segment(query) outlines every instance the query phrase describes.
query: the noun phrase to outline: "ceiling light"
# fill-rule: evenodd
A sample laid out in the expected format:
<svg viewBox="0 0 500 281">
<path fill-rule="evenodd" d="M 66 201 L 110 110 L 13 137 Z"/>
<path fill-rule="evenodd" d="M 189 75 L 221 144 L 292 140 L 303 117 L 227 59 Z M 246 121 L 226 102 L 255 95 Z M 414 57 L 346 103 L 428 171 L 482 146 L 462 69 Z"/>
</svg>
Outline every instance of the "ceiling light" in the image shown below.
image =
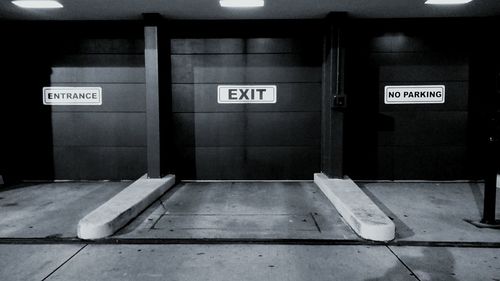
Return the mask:
<svg viewBox="0 0 500 281">
<path fill-rule="evenodd" d="M 264 0 L 220 0 L 219 2 L 222 7 L 241 8 L 259 7 L 263 7 L 264 5 Z"/>
<path fill-rule="evenodd" d="M 428 0 L 424 3 L 426 4 L 441 5 L 448 5 L 465 4 L 470 2 L 473 0 Z"/>
<path fill-rule="evenodd" d="M 12 3 L 19 7 L 23 8 L 40 9 L 45 9 L 62 8 L 63 6 L 62 4 L 57 1 L 53 0 L 20 0 L 16 1 L 12 1 Z"/>
</svg>

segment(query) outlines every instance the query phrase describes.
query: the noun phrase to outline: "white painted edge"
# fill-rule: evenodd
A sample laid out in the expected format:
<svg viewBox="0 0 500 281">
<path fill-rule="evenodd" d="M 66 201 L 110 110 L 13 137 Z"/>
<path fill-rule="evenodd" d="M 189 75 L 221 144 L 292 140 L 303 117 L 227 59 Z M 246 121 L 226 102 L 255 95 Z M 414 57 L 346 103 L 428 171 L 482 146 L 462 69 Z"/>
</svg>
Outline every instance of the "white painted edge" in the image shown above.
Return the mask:
<svg viewBox="0 0 500 281">
<path fill-rule="evenodd" d="M 351 179 L 331 179 L 322 173 L 316 173 L 314 176 L 314 182 L 332 203 L 340 214 L 353 230 L 360 236 L 365 239 L 376 241 L 392 241 L 395 237 L 395 225 L 375 204 Z"/>
<path fill-rule="evenodd" d="M 79 221 L 77 231 L 79 238 L 90 240 L 104 238 L 113 234 L 142 212 L 146 208 L 172 187 L 175 183 L 175 175 L 170 175 L 157 179 L 149 178 L 145 175 L 134 182 L 119 193 Z"/>
</svg>

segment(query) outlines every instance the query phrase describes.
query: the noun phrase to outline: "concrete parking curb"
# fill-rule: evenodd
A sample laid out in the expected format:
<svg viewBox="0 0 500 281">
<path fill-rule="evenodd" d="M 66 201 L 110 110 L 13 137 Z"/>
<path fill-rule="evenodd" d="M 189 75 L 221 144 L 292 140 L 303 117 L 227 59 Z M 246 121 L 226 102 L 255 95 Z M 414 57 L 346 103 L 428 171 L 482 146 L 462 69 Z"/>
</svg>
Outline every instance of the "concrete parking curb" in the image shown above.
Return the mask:
<svg viewBox="0 0 500 281">
<path fill-rule="evenodd" d="M 78 237 L 82 239 L 97 239 L 104 238 L 111 235 L 121 228 L 136 216 L 168 190 L 175 184 L 175 175 L 169 175 L 159 179 L 151 179 L 144 176 L 133 183 L 115 196 L 80 220 L 78 226 Z"/>
<path fill-rule="evenodd" d="M 345 220 L 358 235 L 365 239 L 376 241 L 389 241 L 395 239 L 395 225 L 371 200 L 351 179 L 331 179 L 322 173 L 318 173 L 314 175 L 314 182 L 332 203 Z"/>
</svg>

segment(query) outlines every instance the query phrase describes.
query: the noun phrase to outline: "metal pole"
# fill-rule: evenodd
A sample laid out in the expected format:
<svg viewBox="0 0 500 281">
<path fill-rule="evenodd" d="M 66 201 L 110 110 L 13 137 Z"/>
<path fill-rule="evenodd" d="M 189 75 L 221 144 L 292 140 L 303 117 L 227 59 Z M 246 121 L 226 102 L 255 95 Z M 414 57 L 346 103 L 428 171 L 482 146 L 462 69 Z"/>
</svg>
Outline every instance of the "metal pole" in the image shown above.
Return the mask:
<svg viewBox="0 0 500 281">
<path fill-rule="evenodd" d="M 498 223 L 497 222 L 495 217 L 496 207 L 496 193 L 497 163 L 496 159 L 497 155 L 497 141 L 494 136 L 490 136 L 488 140 L 487 153 L 488 153 L 487 160 L 485 180 L 484 194 L 483 217 L 481 223 L 494 225 Z"/>
</svg>

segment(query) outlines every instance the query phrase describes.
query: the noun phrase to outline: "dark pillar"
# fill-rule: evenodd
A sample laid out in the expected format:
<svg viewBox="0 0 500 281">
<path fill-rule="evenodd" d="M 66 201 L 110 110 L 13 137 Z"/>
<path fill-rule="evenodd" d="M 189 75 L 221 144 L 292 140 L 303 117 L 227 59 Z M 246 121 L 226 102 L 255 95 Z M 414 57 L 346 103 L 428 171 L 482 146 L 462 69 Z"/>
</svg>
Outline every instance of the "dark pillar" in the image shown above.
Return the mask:
<svg viewBox="0 0 500 281">
<path fill-rule="evenodd" d="M 483 75 L 487 81 L 485 91 L 487 94 L 487 105 L 483 110 L 488 113 L 487 128 L 487 139 L 486 150 L 483 158 L 485 163 L 484 174 L 485 183 L 484 190 L 484 199 L 482 223 L 488 226 L 496 228 L 500 228 L 500 222 L 496 218 L 496 207 L 497 189 L 496 185 L 497 179 L 497 174 L 499 171 L 499 152 L 500 128 L 500 58 L 498 54 L 499 42 L 494 35 L 486 38 L 487 46 L 480 50 L 487 54 L 481 54 L 484 62 L 481 67 L 485 72 Z M 494 21 L 498 24 L 498 20 Z"/>
<path fill-rule="evenodd" d="M 323 64 L 322 117 L 321 164 L 322 172 L 329 177 L 340 178 L 344 177 L 343 159 L 344 145 L 344 112 L 346 105 L 346 97 L 344 91 L 344 46 L 342 29 L 346 18 L 346 13 L 329 13 L 325 21 L 324 49 Z"/>
<path fill-rule="evenodd" d="M 484 156 L 485 163 L 484 174 L 485 181 L 484 192 L 484 196 L 483 215 L 481 223 L 497 228 L 500 228 L 500 222 L 496 218 L 497 179 L 497 175 L 499 171 L 499 162 L 500 118 L 500 100 L 499 96 L 500 92 L 500 68 L 498 56 L 495 51 L 499 47 L 496 41 L 489 44 L 491 47 L 496 46 L 488 52 L 493 55 L 486 59 L 494 60 L 494 64 L 490 68 L 486 68 L 488 72 L 487 76 L 491 82 L 491 89 L 486 90 L 490 96 L 488 99 L 488 105 L 485 110 L 490 113 L 487 123 L 487 141 L 486 150 Z"/>
<path fill-rule="evenodd" d="M 160 96 L 159 56 L 159 46 L 158 39 L 160 20 L 160 16 L 156 14 L 144 14 L 144 18 L 145 24 L 144 29 L 145 51 L 145 64 L 146 86 L 146 108 L 147 152 L 147 174 L 149 178 L 159 178 L 162 176 L 161 157 L 161 151 Z"/>
<path fill-rule="evenodd" d="M 484 180 L 484 190 L 483 213 L 480 221 L 467 221 L 478 227 L 500 229 L 500 222 L 496 217 L 496 206 L 497 190 L 496 183 L 500 165 L 500 60 L 500 55 L 498 51 L 500 47 L 500 41 L 490 33 L 488 27 L 498 25 L 498 19 L 492 18 L 481 22 L 484 28 L 479 28 L 476 26 L 473 30 L 473 40 L 471 60 L 471 88 L 469 96 L 470 117 L 473 121 L 469 127 L 472 137 L 474 147 L 470 150 L 478 156 L 472 158 L 470 167 L 473 169 L 474 174 L 478 173 Z"/>
</svg>

